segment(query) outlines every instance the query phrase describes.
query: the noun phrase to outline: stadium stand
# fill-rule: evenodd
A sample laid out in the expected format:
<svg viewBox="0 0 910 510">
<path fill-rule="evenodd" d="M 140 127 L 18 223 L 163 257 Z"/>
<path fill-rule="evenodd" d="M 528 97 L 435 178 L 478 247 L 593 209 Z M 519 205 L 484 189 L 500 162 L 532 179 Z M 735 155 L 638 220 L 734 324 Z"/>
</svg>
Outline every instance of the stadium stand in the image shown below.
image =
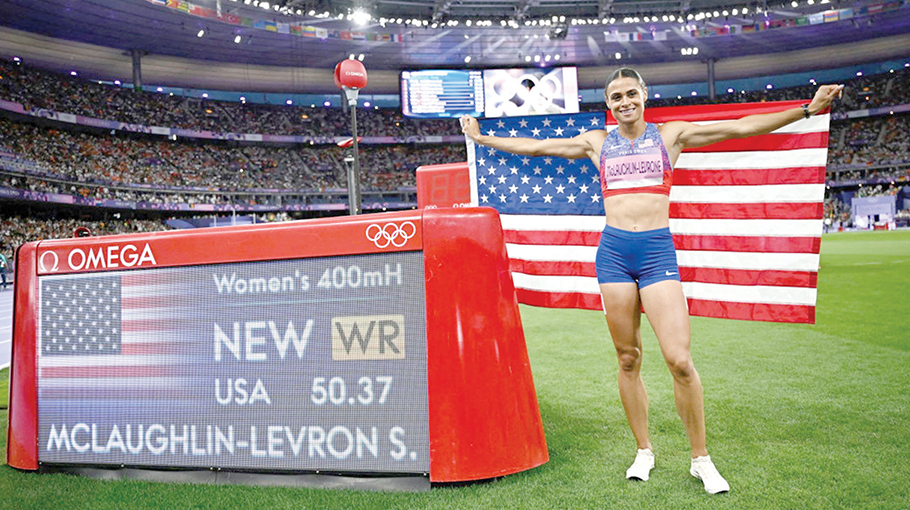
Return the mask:
<svg viewBox="0 0 910 510">
<path fill-rule="evenodd" d="M 334 144 L 284 144 L 178 138 L 87 127 L 4 111 L 0 117 L 0 187 L 20 192 L 16 199 L 39 203 L 51 196 L 74 196 L 77 204 L 100 207 L 108 221 L 89 221 L 96 234 L 167 228 L 161 221 L 135 218 L 114 221 L 111 203 L 144 204 L 146 209 L 180 210 L 174 204 L 210 211 L 230 211 L 239 206 L 261 206 L 272 212 L 305 210 L 308 203 L 342 203 L 346 183 L 345 150 Z M 20 103 L 26 110 L 36 108 L 145 126 L 163 126 L 201 131 L 312 136 L 349 136 L 349 115 L 337 108 L 278 106 L 213 101 L 142 92 L 33 68 L 20 63 L 4 62 L 0 64 L 0 99 Z M 825 204 L 826 217 L 848 226 L 850 198 L 878 194 L 907 195 L 905 187 L 910 180 L 910 114 L 881 114 L 882 108 L 904 104 L 910 90 L 910 68 L 886 74 L 858 77 L 847 84 L 847 93 L 832 117 L 828 168 L 829 196 Z M 399 205 L 412 201 L 417 166 L 466 160 L 464 144 L 440 143 L 360 144 L 363 190 L 397 194 Z M 410 119 L 391 109 L 358 109 L 359 134 L 405 140 L 414 137 L 459 136 L 458 121 Z M 10 215 L 8 206 L 3 209 L 2 246 L 5 254 L 22 241 L 70 235 L 75 219 L 39 219 Z M 715 102 L 751 102 L 807 98 L 814 92 L 815 84 L 798 87 L 751 92 L 736 91 L 719 94 Z M 710 103 L 705 96 L 649 99 L 651 107 Z M 601 104 L 584 104 L 586 112 L 601 109 Z"/>
</svg>

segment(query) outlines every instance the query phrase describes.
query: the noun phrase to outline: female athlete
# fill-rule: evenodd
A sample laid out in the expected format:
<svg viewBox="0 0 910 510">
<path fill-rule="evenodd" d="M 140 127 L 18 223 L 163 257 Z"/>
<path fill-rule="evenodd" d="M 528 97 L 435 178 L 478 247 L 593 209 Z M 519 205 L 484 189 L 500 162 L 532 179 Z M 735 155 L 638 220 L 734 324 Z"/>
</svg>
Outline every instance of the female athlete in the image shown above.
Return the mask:
<svg viewBox="0 0 910 510">
<path fill-rule="evenodd" d="M 842 93 L 843 85 L 822 85 L 808 104 L 774 113 L 751 115 L 735 120 L 703 125 L 679 121 L 666 122 L 660 126 L 644 122 L 643 112 L 648 95 L 646 84 L 637 71 L 623 67 L 612 73 L 605 85 L 606 104 L 619 125 L 614 131 L 591 130 L 572 138 L 538 140 L 529 138 L 497 137 L 480 134 L 477 120 L 469 116 L 461 117 L 462 132 L 477 144 L 520 155 L 561 157 L 571 159 L 590 158 L 600 170 L 606 222 L 596 256 L 596 270 L 608 326 L 619 361 L 619 391 L 627 418 L 638 446 L 636 458 L 626 474 L 628 479 L 647 480 L 654 465 L 654 455 L 648 431 L 648 401 L 640 370 L 642 357 L 641 324 L 642 306 L 657 337 L 662 354 L 673 378 L 676 405 L 691 445 L 691 474 L 702 481 L 707 492 L 713 494 L 730 490 L 727 481 L 720 475 L 707 452 L 702 384 L 690 354 L 690 331 L 687 305 L 681 285 L 675 250 L 669 228 L 669 197 L 673 168 L 682 150 L 707 145 L 729 139 L 765 134 L 826 109 Z"/>
</svg>

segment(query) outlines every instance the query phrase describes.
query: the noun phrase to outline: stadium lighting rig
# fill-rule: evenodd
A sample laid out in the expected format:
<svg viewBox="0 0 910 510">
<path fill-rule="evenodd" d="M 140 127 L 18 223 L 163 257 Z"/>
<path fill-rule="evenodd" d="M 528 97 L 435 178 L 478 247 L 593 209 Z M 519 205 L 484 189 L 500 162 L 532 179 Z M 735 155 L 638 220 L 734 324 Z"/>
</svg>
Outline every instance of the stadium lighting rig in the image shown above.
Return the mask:
<svg viewBox="0 0 910 510">
<path fill-rule="evenodd" d="M 702 8 L 687 4 L 677 9 L 657 9 L 647 10 L 640 5 L 638 11 L 626 9 L 619 13 L 617 5 L 601 9 L 592 15 L 571 17 L 549 15 L 534 17 L 530 11 L 534 4 L 522 1 L 514 11 L 480 17 L 453 14 L 453 6 L 458 5 L 464 9 L 465 5 L 445 0 L 436 2 L 431 15 L 426 18 L 416 17 L 389 17 L 370 9 L 369 5 L 359 1 L 349 5 L 310 6 L 303 0 L 279 0 L 271 1 L 249 0 L 231 0 L 235 2 L 242 1 L 245 5 L 288 16 L 322 19 L 333 18 L 340 21 L 349 21 L 358 28 L 376 23 L 380 26 L 399 25 L 432 29 L 446 29 L 460 26 L 481 28 L 486 27 L 506 28 L 537 27 L 551 28 L 560 25 L 584 26 L 593 25 L 635 25 L 648 24 L 677 25 L 695 21 L 703 21 L 721 18 L 726 22 L 736 18 L 745 21 L 761 16 L 767 17 L 771 11 L 766 2 L 746 4 L 740 3 Z M 778 7 L 799 9 L 807 13 L 829 8 L 831 0 L 783 0 Z"/>
</svg>

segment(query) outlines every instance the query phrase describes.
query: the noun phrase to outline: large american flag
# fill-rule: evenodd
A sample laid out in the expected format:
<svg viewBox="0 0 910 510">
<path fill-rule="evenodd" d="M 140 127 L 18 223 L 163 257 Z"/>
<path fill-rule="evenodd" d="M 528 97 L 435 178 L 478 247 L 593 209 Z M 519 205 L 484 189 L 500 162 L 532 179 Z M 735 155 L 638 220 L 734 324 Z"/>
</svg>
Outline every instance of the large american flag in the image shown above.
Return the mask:
<svg viewBox="0 0 910 510">
<path fill-rule="evenodd" d="M 766 321 L 814 323 L 828 142 L 829 112 L 791 124 L 770 134 L 729 141 L 682 152 L 675 166 L 671 195 L 670 228 L 673 234 L 684 288 L 691 315 Z M 473 204 L 495 207 L 500 213 L 519 302 L 543 307 L 602 309 L 594 266 L 595 251 L 605 222 L 598 169 L 589 160 L 517 156 L 467 142 Z M 571 137 L 592 129 L 615 129 L 608 112 L 487 119 L 480 122 L 482 133 L 499 136 L 540 138 Z M 709 123 L 796 107 L 804 101 L 652 108 L 645 111 L 647 121 L 658 123 L 674 120 Z"/>
</svg>

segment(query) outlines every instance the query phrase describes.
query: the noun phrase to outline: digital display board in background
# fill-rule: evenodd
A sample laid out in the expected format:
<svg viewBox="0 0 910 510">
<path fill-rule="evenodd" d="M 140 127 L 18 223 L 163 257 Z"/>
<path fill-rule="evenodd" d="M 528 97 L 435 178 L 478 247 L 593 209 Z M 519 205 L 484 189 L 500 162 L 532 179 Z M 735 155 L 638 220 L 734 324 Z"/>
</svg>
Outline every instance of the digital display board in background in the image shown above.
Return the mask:
<svg viewBox="0 0 910 510">
<path fill-rule="evenodd" d="M 482 72 L 478 70 L 420 70 L 416 71 L 402 71 L 401 76 L 401 102 L 403 115 L 418 118 L 457 118 L 463 115 L 482 116 L 484 106 Z"/>
<path fill-rule="evenodd" d="M 41 463 L 121 465 L 381 473 L 427 473 L 430 467 L 427 380 L 426 320 L 423 252 L 402 252 L 39 276 L 38 359 L 38 452 Z"/>
<path fill-rule="evenodd" d="M 562 67 L 560 68 L 534 69 L 488 69 L 483 71 L 484 95 L 484 111 L 486 117 L 520 116 L 544 114 L 579 113 L 577 74 L 575 67 Z"/>
</svg>

